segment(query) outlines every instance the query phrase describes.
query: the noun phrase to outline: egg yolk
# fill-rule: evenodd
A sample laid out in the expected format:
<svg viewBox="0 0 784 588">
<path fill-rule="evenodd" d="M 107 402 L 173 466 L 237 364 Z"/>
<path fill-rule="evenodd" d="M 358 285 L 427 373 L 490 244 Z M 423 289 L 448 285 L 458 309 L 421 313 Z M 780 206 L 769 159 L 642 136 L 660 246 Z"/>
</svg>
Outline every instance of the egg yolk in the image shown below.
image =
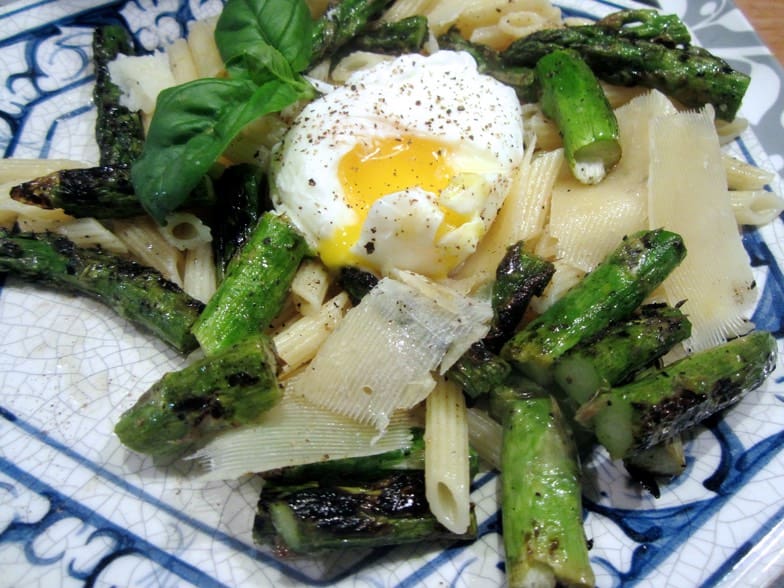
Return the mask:
<svg viewBox="0 0 784 588">
<path fill-rule="evenodd" d="M 355 224 L 341 227 L 330 237 L 322 241 L 319 246 L 319 253 L 326 265 L 334 267 L 357 264 L 358 258 L 349 251 L 360 237 L 362 226 L 373 203 L 382 196 L 416 187 L 438 195 L 449 183 L 455 174 L 449 163 L 449 150 L 443 144 L 431 139 L 416 137 L 395 137 L 357 143 L 340 161 L 338 171 L 346 202 L 356 213 L 358 220 Z M 450 229 L 460 225 L 467 220 L 460 214 L 447 208 L 440 207 L 445 217 L 436 234 L 436 240 Z"/>
</svg>

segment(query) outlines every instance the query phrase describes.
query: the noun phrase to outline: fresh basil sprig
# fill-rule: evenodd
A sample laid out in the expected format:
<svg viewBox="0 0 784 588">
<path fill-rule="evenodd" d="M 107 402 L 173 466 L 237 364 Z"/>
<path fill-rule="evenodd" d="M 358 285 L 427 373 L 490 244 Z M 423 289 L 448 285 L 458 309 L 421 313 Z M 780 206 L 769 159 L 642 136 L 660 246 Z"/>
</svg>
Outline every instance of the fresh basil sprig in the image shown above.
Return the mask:
<svg viewBox="0 0 784 588">
<path fill-rule="evenodd" d="M 315 97 L 316 92 L 300 73 L 309 65 L 312 45 L 312 20 L 304 0 L 228 0 L 216 27 L 215 39 L 228 73 L 228 78 L 203 78 L 165 90 L 158 96 L 155 111 L 141 156 L 132 167 L 131 177 L 136 194 L 145 209 L 157 222 L 164 224 L 166 216 L 185 203 L 190 193 L 234 138 L 247 124 L 264 115 L 279 111 L 299 100 Z"/>
</svg>

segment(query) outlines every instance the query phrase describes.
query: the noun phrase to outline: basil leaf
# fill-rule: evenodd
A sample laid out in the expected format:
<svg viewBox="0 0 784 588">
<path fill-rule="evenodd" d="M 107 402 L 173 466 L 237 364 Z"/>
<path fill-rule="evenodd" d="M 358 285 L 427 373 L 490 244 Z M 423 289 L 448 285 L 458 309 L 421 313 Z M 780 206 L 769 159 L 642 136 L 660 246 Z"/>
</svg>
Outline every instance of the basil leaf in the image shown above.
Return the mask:
<svg viewBox="0 0 784 588">
<path fill-rule="evenodd" d="M 243 127 L 260 116 L 281 110 L 301 98 L 308 97 L 313 90 L 306 83 L 290 84 L 274 79 L 260 85 L 246 79 L 226 79 L 204 78 L 165 90 L 159 96 L 149 133 L 141 156 L 132 167 L 131 177 L 138 198 L 149 214 L 159 223 L 164 223 L 166 216 L 182 205 L 192 190 Z"/>
<path fill-rule="evenodd" d="M 264 83 L 267 72 L 280 79 L 293 80 L 292 72 L 297 73 L 304 71 L 309 66 L 312 46 L 312 20 L 306 3 L 300 0 L 233 0 L 226 3 L 216 26 L 215 39 L 222 57 L 234 77 L 246 73 L 258 83 Z"/>
</svg>

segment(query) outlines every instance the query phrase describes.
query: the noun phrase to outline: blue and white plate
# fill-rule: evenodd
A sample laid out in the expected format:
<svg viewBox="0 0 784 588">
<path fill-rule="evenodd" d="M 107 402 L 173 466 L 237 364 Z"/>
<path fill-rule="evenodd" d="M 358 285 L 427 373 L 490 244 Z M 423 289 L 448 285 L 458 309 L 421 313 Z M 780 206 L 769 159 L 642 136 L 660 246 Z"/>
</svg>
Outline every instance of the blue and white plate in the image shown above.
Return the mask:
<svg viewBox="0 0 784 588">
<path fill-rule="evenodd" d="M 481 538 L 471 545 L 440 544 L 336 553 L 328 557 L 284 559 L 252 543 L 251 530 L 258 489 L 253 481 L 196 484 L 185 468 L 163 469 L 123 448 L 111 431 L 119 415 L 156 379 L 182 362 L 174 353 L 91 301 L 29 287 L 8 277 L 0 289 L 0 586 L 280 586 L 332 584 L 342 586 L 499 586 L 504 582 L 495 473 L 480 475 L 473 485 Z M 784 372 L 780 367 L 767 384 L 687 442 L 688 471 L 655 499 L 628 484 L 621 470 L 601 456 L 587 464 L 586 531 L 593 543 L 592 558 L 599 586 L 759 586 L 771 582 L 782 570 L 779 553 L 784 547 Z M 90 43 L 93 26 L 124 21 L 146 49 L 182 35 L 186 21 L 217 14 L 220 0 L 0 0 L 0 151 L 7 157 L 96 159 Z M 781 194 L 784 160 L 782 70 L 731 1 L 663 0 L 662 6 L 687 21 L 700 43 L 753 76 L 742 114 L 752 126 L 731 148 L 738 154 L 778 173 L 774 190 Z M 754 263 L 761 299 L 753 321 L 781 339 L 784 304 L 784 228 L 781 217 L 762 230 L 745 232 L 745 244 Z M 632 3 L 570 0 L 556 2 L 571 14 L 600 16 Z"/>
</svg>

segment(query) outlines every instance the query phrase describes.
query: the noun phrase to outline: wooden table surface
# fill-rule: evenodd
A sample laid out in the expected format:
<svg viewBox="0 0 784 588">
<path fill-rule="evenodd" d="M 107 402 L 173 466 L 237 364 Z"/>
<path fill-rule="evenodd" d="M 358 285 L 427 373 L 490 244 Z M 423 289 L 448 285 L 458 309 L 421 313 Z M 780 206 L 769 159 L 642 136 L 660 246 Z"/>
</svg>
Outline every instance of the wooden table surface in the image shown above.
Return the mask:
<svg viewBox="0 0 784 588">
<path fill-rule="evenodd" d="M 784 28 L 784 3 L 779 0 L 735 0 L 735 4 L 740 8 L 765 43 L 776 56 L 780 63 L 784 64 L 784 36 L 782 32 Z"/>
</svg>

